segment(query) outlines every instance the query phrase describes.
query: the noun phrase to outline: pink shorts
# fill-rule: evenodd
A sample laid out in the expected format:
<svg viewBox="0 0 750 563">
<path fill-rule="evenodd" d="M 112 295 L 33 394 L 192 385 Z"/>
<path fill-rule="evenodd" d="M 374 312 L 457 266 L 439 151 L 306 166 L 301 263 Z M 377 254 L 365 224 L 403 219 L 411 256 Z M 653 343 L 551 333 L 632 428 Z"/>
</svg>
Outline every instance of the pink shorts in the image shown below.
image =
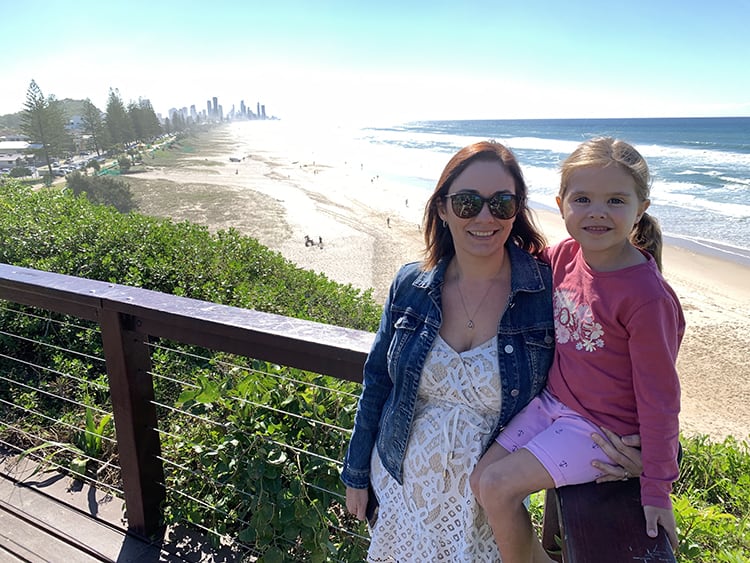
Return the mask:
<svg viewBox="0 0 750 563">
<path fill-rule="evenodd" d="M 553 479 L 556 487 L 589 482 L 601 476 L 602 472 L 591 465 L 592 460 L 598 460 L 611 464 L 612 462 L 591 438 L 591 433 L 603 434 L 599 428 L 576 412 L 564 405 L 545 389 L 511 420 L 495 440 L 510 453 L 522 447 L 531 452 L 541 463 Z"/>
</svg>

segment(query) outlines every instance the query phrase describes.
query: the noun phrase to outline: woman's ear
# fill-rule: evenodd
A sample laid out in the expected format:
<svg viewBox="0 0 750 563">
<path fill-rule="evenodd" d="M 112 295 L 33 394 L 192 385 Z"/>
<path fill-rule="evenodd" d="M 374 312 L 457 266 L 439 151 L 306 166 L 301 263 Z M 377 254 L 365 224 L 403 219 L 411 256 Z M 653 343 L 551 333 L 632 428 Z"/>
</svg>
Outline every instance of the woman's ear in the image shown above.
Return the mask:
<svg viewBox="0 0 750 563">
<path fill-rule="evenodd" d="M 438 214 L 439 218 L 443 221 L 447 221 L 447 213 L 445 201 L 441 199 L 441 200 L 436 203 L 436 207 Z"/>
</svg>

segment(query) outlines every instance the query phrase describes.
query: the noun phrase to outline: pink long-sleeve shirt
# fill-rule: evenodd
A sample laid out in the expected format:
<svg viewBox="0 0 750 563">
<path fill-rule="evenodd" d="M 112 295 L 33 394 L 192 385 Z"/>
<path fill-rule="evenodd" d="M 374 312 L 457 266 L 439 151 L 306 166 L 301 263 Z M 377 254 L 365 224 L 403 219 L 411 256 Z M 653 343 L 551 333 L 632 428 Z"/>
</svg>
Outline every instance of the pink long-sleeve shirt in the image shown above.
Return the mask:
<svg viewBox="0 0 750 563">
<path fill-rule="evenodd" d="M 678 477 L 677 455 L 679 434 L 680 386 L 675 364 L 685 327 L 684 316 L 677 296 L 664 279 L 650 255 L 646 263 L 611 272 L 596 272 L 586 264 L 577 241 L 568 239 L 547 250 L 546 255 L 553 270 L 556 353 L 549 375 L 548 388 L 562 402 L 588 419 L 621 435 L 640 433 L 642 446 L 643 472 L 640 480 L 642 505 L 671 508 L 670 495 L 672 484 Z"/>
</svg>

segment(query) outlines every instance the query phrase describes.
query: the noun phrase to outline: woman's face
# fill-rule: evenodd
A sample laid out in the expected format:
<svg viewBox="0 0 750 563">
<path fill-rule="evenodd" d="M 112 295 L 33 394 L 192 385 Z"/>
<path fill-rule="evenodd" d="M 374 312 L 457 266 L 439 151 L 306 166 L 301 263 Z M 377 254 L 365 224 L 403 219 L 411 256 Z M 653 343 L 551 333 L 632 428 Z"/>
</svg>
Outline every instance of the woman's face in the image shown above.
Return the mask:
<svg viewBox="0 0 750 563">
<path fill-rule="evenodd" d="M 456 254 L 478 257 L 488 257 L 501 253 L 511 231 L 515 217 L 508 219 L 499 219 L 491 214 L 488 205 L 484 203 L 479 213 L 474 217 L 463 219 L 457 216 L 453 209 L 451 198 L 444 198 L 438 206 L 439 217 L 447 223 L 453 238 Z M 514 179 L 498 161 L 477 160 L 468 165 L 456 178 L 448 190 L 447 195 L 463 192 L 475 193 L 485 198 L 489 198 L 497 192 L 515 195 L 516 191 Z"/>
</svg>

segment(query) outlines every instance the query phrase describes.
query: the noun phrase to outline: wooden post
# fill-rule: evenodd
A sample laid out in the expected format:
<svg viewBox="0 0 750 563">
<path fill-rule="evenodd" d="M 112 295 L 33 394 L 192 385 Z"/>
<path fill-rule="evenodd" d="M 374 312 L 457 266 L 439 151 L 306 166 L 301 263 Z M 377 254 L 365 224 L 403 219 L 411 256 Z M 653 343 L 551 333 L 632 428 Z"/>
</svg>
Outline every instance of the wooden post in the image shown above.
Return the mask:
<svg viewBox="0 0 750 563">
<path fill-rule="evenodd" d="M 161 452 L 154 401 L 153 381 L 150 372 L 150 352 L 145 343 L 146 336 L 136 330 L 134 317 L 102 308 L 99 312 L 102 338 L 112 400 L 120 464 L 123 478 L 128 528 L 137 534 L 146 537 L 153 537 L 162 527 L 162 504 L 165 498 L 163 465 L 160 459 Z"/>
</svg>

